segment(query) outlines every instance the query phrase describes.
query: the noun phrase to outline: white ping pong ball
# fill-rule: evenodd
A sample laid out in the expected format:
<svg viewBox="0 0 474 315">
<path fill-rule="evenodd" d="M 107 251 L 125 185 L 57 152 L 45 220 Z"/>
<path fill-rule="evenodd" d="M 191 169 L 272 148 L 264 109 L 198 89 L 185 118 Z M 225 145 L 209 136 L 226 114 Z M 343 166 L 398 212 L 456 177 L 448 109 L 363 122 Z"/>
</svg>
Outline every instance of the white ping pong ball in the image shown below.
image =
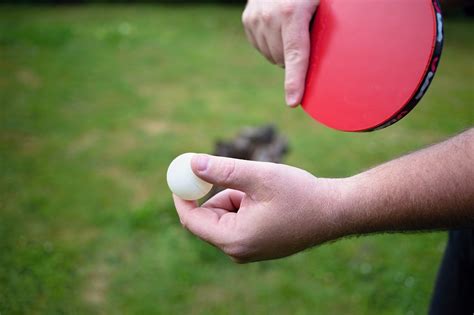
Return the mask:
<svg viewBox="0 0 474 315">
<path fill-rule="evenodd" d="M 185 200 L 197 200 L 205 196 L 212 188 L 212 184 L 204 181 L 195 175 L 191 167 L 191 160 L 195 153 L 185 153 L 180 155 L 173 160 L 169 166 L 167 172 L 167 182 L 170 189 L 174 194 Z"/>
</svg>

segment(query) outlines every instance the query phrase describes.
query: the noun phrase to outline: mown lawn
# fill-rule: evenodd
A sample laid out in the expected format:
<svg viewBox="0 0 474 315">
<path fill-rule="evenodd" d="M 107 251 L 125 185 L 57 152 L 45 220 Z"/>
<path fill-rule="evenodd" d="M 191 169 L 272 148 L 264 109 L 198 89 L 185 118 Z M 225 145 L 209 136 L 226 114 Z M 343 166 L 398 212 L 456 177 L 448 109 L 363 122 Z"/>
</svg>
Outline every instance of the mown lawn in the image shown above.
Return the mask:
<svg viewBox="0 0 474 315">
<path fill-rule="evenodd" d="M 449 19 L 445 26 L 447 40 L 440 70 L 426 97 L 406 119 L 387 129 L 372 133 L 353 134 L 334 131 L 313 122 L 300 109 L 290 110 L 283 104 L 282 71 L 270 65 L 246 43 L 240 21 L 241 7 L 86 6 L 82 7 L 0 7 L 0 314 L 421 314 L 426 312 L 438 264 L 444 248 L 447 233 L 390 234 L 347 239 L 280 260 L 237 266 L 214 248 L 197 240 L 180 227 L 165 180 L 166 169 L 172 158 L 183 152 L 212 152 L 215 139 L 231 137 L 243 126 L 273 123 L 290 139 L 291 151 L 286 162 L 321 176 L 337 177 L 350 175 L 397 156 L 446 138 L 474 124 L 474 61 L 473 20 Z"/>
</svg>

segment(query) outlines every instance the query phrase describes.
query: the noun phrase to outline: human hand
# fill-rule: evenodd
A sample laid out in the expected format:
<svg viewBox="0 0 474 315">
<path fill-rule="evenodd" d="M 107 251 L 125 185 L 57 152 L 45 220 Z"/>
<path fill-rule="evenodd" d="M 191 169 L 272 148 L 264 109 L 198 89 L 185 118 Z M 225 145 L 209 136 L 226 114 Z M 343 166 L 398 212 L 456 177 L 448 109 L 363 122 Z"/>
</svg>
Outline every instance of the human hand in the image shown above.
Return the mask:
<svg viewBox="0 0 474 315">
<path fill-rule="evenodd" d="M 200 154 L 193 158 L 192 167 L 197 176 L 210 183 L 229 188 L 219 193 L 200 206 L 194 201 L 185 201 L 174 195 L 174 202 L 183 226 L 202 239 L 221 249 L 236 262 L 246 262 L 284 257 L 320 243 L 340 237 L 344 234 L 339 223 L 343 192 L 342 179 L 325 179 L 317 178 L 307 172 L 297 168 L 281 164 L 249 161 L 204 155 Z"/>
<path fill-rule="evenodd" d="M 300 104 L 303 96 L 310 49 L 309 26 L 311 20 L 319 3 L 319 0 L 274 0 L 270 1 L 266 0 L 249 0 L 242 16 L 242 20 L 247 37 L 254 47 L 258 50 L 272 63 L 285 67 L 285 86 L 286 102 L 289 106 L 294 107 Z"/>
</svg>

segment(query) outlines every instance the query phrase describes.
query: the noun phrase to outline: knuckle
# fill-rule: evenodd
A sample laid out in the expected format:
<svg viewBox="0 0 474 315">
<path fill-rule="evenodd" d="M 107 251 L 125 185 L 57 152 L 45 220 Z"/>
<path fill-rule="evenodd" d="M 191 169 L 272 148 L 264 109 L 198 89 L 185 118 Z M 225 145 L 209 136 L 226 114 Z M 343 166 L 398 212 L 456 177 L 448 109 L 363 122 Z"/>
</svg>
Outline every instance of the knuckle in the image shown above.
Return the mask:
<svg viewBox="0 0 474 315">
<path fill-rule="evenodd" d="M 251 16 L 250 19 L 250 24 L 252 27 L 256 27 L 259 26 L 260 22 L 260 19 L 256 16 Z"/>
<path fill-rule="evenodd" d="M 246 236 L 242 236 L 235 237 L 232 241 L 228 241 L 227 243 L 220 246 L 221 250 L 235 262 L 239 264 L 248 262 L 252 261 L 253 257 L 254 257 L 256 252 L 252 250 L 253 246 L 252 245 L 251 238 L 249 239 L 248 233 L 244 233 Z"/>
<path fill-rule="evenodd" d="M 303 53 L 301 49 L 295 44 L 289 43 L 287 49 L 286 47 L 285 56 L 285 61 L 291 63 L 296 63 L 301 61 L 302 59 L 303 61 Z"/>
<path fill-rule="evenodd" d="M 249 28 L 252 27 L 256 26 L 258 23 L 258 18 L 254 15 L 256 14 L 247 13 L 244 12 L 243 16 L 242 14 L 242 21 L 243 25 Z"/>
<path fill-rule="evenodd" d="M 227 247 L 223 250 L 225 254 L 235 261 L 242 261 L 246 260 L 247 256 L 246 251 L 242 246 L 230 246 L 232 247 Z"/>
<path fill-rule="evenodd" d="M 223 178 L 223 182 L 226 183 L 233 182 L 235 178 L 236 174 L 236 165 L 234 160 L 230 159 L 228 163 L 226 163 L 222 170 Z"/>
<path fill-rule="evenodd" d="M 232 257 L 239 257 L 239 256 L 241 252 L 239 248 L 235 246 L 225 246 L 223 249 L 224 253 L 229 256 Z"/>
<path fill-rule="evenodd" d="M 236 257 L 232 256 L 229 255 L 229 257 L 234 263 L 239 264 L 243 264 L 248 262 L 244 260 Z"/>
<path fill-rule="evenodd" d="M 223 244 L 220 246 L 222 250 L 226 255 L 237 258 L 241 258 L 246 251 L 243 240 L 239 237 L 234 237 L 233 240 L 228 240 L 227 244 Z"/>
<path fill-rule="evenodd" d="M 260 14 L 260 18 L 263 23 L 263 24 L 268 25 L 273 21 L 273 17 L 271 13 L 269 12 L 263 12 Z"/>
<path fill-rule="evenodd" d="M 241 20 L 243 25 L 246 26 L 250 24 L 250 17 L 248 13 L 246 12 L 248 11 L 244 11 L 244 14 L 243 12 Z"/>
<path fill-rule="evenodd" d="M 281 13 L 284 17 L 288 18 L 294 15 L 294 12 L 295 14 L 297 4 L 295 2 L 291 1 L 285 1 L 281 6 Z"/>
</svg>

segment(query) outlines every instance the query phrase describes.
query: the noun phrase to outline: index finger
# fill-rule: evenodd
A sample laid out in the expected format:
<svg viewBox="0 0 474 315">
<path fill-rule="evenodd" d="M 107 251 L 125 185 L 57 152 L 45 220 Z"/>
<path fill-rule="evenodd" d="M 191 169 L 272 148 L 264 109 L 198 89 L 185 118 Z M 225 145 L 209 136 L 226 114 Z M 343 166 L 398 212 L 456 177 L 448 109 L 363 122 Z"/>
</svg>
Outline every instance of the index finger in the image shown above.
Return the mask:
<svg viewBox="0 0 474 315">
<path fill-rule="evenodd" d="M 228 236 L 229 232 L 221 228 L 219 221 L 220 216 L 212 210 L 207 208 L 198 207 L 197 202 L 184 200 L 175 195 L 172 196 L 182 225 L 192 233 L 204 240 L 212 244 L 217 246 L 224 243 Z"/>
</svg>

